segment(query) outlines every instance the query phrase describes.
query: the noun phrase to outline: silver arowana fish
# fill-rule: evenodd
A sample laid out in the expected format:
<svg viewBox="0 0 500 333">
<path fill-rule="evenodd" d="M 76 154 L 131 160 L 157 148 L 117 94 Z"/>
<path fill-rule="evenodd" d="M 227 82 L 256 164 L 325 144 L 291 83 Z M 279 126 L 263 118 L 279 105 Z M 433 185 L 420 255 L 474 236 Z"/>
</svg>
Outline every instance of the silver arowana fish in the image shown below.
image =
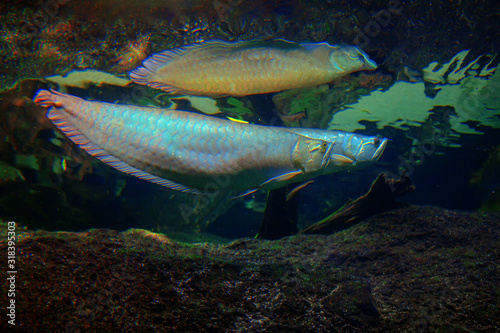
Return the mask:
<svg viewBox="0 0 500 333">
<path fill-rule="evenodd" d="M 131 72 L 129 77 L 136 83 L 174 93 L 210 96 L 222 96 L 226 95 L 239 96 L 274 92 L 323 84 L 353 72 L 367 69 L 372 70 L 378 66 L 361 50 L 353 46 L 332 46 L 327 43 L 312 44 L 308 43 L 299 44 L 283 40 L 226 42 L 219 39 L 161 52 L 143 61 L 143 66 Z"/>
<path fill-rule="evenodd" d="M 293 182 L 311 179 L 322 174 L 327 174 L 372 163 L 380 157 L 388 140 L 344 132 L 313 129 L 297 129 L 246 124 L 189 112 L 87 101 L 73 96 L 53 91 L 41 90 L 36 94 L 35 103 L 49 108 L 48 118 L 73 141 L 90 154 L 119 170 L 143 179 L 181 191 L 195 193 L 208 193 L 221 189 L 249 190 L 261 188 L 266 190 L 278 188 Z"/>
</svg>

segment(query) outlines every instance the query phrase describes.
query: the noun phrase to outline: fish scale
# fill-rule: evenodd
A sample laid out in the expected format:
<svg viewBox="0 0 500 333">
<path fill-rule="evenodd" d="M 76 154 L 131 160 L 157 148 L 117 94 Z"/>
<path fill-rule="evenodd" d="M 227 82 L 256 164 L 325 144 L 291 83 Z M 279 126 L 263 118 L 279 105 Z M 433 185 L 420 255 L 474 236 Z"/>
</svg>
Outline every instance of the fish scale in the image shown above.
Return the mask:
<svg viewBox="0 0 500 333">
<path fill-rule="evenodd" d="M 203 193 L 206 186 L 225 177 L 224 189 L 248 190 L 257 188 L 270 189 L 281 187 L 289 183 L 313 178 L 322 174 L 340 171 L 377 160 L 386 146 L 387 140 L 336 131 L 299 129 L 245 124 L 189 112 L 86 101 L 77 97 L 52 91 L 40 90 L 35 98 L 35 102 L 44 107 L 50 107 L 47 117 L 72 140 L 86 151 L 119 170 L 149 181 L 182 191 L 194 193 Z"/>
</svg>

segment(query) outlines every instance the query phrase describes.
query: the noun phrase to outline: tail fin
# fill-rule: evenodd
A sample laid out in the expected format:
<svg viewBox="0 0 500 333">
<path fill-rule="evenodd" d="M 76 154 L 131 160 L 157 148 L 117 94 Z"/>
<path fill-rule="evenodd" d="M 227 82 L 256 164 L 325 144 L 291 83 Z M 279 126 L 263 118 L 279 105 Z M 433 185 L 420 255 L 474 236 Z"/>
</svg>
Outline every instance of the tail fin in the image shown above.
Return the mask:
<svg viewBox="0 0 500 333">
<path fill-rule="evenodd" d="M 135 70 L 130 72 L 130 79 L 134 82 L 138 84 L 144 85 L 148 85 L 149 83 L 149 78 L 148 78 L 151 73 L 148 69 L 144 67 L 140 67 Z"/>
<path fill-rule="evenodd" d="M 34 98 L 34 102 L 39 105 L 43 107 L 50 107 L 54 106 L 58 108 L 62 106 L 62 104 L 57 97 L 58 96 L 65 96 L 64 94 L 57 92 L 53 90 L 50 91 L 46 90 L 39 90 Z"/>
</svg>

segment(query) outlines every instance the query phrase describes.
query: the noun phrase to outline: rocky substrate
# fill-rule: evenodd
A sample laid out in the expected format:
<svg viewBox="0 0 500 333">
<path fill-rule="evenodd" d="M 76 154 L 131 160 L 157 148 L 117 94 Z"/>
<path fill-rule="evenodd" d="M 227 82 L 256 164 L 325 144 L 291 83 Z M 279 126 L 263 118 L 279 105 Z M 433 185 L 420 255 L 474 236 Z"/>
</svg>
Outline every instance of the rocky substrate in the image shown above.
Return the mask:
<svg viewBox="0 0 500 333">
<path fill-rule="evenodd" d="M 361 224 L 329 236 L 304 235 L 288 237 L 277 241 L 245 239 L 222 245 L 176 243 L 164 235 L 133 229 L 123 232 L 99 229 L 76 233 L 17 230 L 16 285 L 16 327 L 18 331 L 55 332 L 261 332 L 497 332 L 500 328 L 499 248 L 500 242 L 500 215 L 448 211 L 437 208 L 411 206 L 377 215 Z M 7 226 L 2 224 L 1 267 L 7 267 Z M 3 296 L 1 307 L 5 310 L 8 298 Z M 8 324 L 5 316 L 0 325 L 6 328 Z M 6 284 L 1 293 L 7 295 Z"/>
</svg>

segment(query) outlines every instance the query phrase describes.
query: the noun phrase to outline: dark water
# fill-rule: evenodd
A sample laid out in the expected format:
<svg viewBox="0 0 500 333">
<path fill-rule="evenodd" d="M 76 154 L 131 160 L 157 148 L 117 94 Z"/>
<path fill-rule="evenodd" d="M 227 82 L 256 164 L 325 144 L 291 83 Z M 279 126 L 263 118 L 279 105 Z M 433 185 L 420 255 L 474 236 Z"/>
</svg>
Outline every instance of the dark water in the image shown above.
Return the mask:
<svg viewBox="0 0 500 333">
<path fill-rule="evenodd" d="M 299 227 L 319 220 L 344 204 L 348 198 L 354 198 L 365 193 L 379 173 L 386 172 L 396 177 L 406 168 L 417 190 L 400 199 L 410 204 L 433 205 L 449 209 L 496 211 L 500 210 L 500 115 L 499 74 L 492 70 L 498 66 L 499 32 L 498 6 L 495 1 L 393 1 L 304 1 L 299 3 L 284 1 L 147 1 L 55 1 L 7 1 L 0 5 L 1 19 L 1 130 L 4 138 L 0 146 L 0 156 L 3 175 L 0 181 L 0 219 L 16 221 L 29 227 L 56 230 L 78 230 L 96 227 L 120 229 L 139 227 L 172 232 L 205 231 L 230 238 L 253 236 L 258 232 L 267 196 L 262 192 L 235 201 L 223 196 L 206 201 L 139 180 L 114 170 L 80 150 L 53 126 L 45 116 L 45 110 L 34 105 L 31 100 L 38 89 L 55 88 L 80 97 L 94 100 L 166 107 L 171 104 L 170 98 L 153 89 L 134 95 L 134 85 L 88 83 L 80 86 L 74 83 L 63 86 L 43 79 L 49 76 L 94 69 L 126 79 L 129 71 L 135 69 L 146 56 L 172 48 L 212 39 L 232 41 L 256 39 L 270 40 L 280 38 L 300 43 L 328 43 L 332 45 L 354 45 L 360 47 L 379 65 L 376 71 L 354 73 L 327 85 L 324 91 L 313 96 L 304 107 L 307 116 L 294 126 L 326 128 L 337 111 L 353 106 L 360 98 L 378 90 L 387 92 L 401 81 L 424 86 L 426 95 L 419 96 L 421 103 L 408 95 L 408 101 L 416 109 L 433 98 L 438 101 L 449 87 L 474 86 L 458 97 L 451 94 L 446 105 L 437 104 L 428 109 L 428 117 L 418 123 L 411 121 L 412 115 L 401 114 L 402 125 L 377 126 L 377 122 L 395 122 L 398 116 L 384 114 L 378 119 L 361 114 L 353 123 L 363 124 L 367 129 L 356 129 L 357 133 L 392 139 L 378 163 L 361 170 L 324 176 L 299 193 Z M 278 125 L 272 94 L 237 98 L 243 105 L 250 106 L 252 113 L 241 116 L 250 122 Z M 442 73 L 442 82 L 434 82 L 424 75 L 424 69 L 436 60 L 440 69 L 462 50 L 470 50 L 461 65 L 455 63 Z M 178 109 L 200 112 L 188 100 L 179 102 Z M 475 102 L 467 120 L 463 112 L 464 99 Z M 466 67 L 479 58 L 478 63 L 453 81 L 452 74 Z M 228 109 L 235 102 L 226 97 L 217 99 L 217 105 Z M 388 94 L 380 96 L 380 102 L 392 108 L 396 102 Z M 457 122 L 478 132 L 472 135 L 458 130 Z M 490 70 L 489 74 L 479 76 L 482 69 Z M 289 104 L 297 97 L 285 99 Z"/>
</svg>

